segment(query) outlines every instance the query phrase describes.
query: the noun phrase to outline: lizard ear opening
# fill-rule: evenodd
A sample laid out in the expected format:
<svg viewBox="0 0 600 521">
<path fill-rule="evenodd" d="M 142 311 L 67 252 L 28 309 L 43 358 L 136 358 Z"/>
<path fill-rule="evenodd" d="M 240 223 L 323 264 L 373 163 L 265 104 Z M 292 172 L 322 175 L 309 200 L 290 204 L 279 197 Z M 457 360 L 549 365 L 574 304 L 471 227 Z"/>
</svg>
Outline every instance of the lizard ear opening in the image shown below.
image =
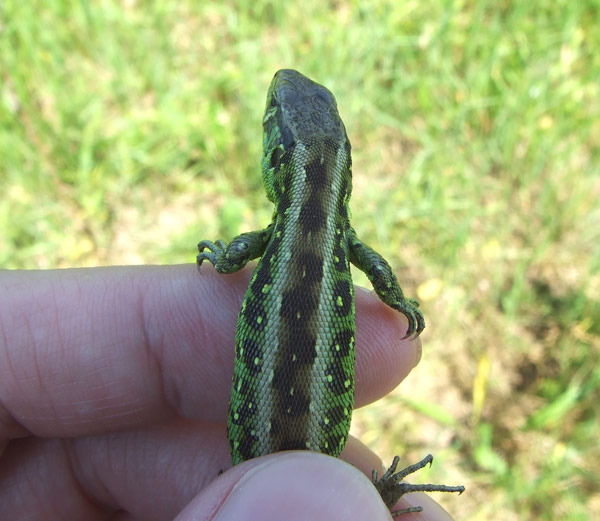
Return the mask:
<svg viewBox="0 0 600 521">
<path fill-rule="evenodd" d="M 279 166 L 281 157 L 283 154 L 281 147 L 276 147 L 273 151 L 270 158 L 270 167 L 275 168 Z"/>
</svg>

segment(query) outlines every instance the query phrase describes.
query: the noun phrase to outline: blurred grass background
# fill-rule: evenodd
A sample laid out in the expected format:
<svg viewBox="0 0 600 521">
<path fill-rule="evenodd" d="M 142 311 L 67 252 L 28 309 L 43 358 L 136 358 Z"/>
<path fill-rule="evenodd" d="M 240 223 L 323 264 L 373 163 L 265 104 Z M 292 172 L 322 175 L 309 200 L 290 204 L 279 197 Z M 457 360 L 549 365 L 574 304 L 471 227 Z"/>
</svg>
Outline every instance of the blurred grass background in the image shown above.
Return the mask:
<svg viewBox="0 0 600 521">
<path fill-rule="evenodd" d="M 437 457 L 433 467 L 413 479 L 467 485 L 467 493 L 459 498 L 435 496 L 460 520 L 600 519 L 600 298 L 600 5 L 597 0 L 469 1 L 252 1 L 3 1 L 0 7 L 0 265 L 6 268 L 47 268 L 118 264 L 195 262 L 195 245 L 200 238 L 224 238 L 266 225 L 273 211 L 264 196 L 260 174 L 261 121 L 267 86 L 277 68 L 294 67 L 333 90 L 353 146 L 354 171 L 353 224 L 360 236 L 385 255 L 395 268 L 407 294 L 419 296 L 427 319 L 422 363 L 401 387 L 385 400 L 358 411 L 352 431 L 389 462 L 396 452 L 409 463 L 431 452 Z"/>
</svg>

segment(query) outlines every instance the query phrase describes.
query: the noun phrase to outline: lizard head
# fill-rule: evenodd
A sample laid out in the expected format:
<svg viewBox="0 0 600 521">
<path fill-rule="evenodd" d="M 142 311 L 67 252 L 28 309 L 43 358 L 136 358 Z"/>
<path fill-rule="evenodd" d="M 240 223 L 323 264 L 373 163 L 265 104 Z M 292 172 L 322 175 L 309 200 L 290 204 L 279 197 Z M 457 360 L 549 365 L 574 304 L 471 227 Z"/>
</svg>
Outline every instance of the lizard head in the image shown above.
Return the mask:
<svg viewBox="0 0 600 521">
<path fill-rule="evenodd" d="M 264 119 L 263 150 L 263 179 L 269 199 L 273 201 L 275 195 L 273 189 L 274 177 L 285 154 L 291 151 L 299 144 L 307 146 L 316 143 L 326 143 L 332 148 L 346 147 L 349 153 L 349 142 L 344 125 L 339 115 L 335 98 L 329 90 L 293 69 L 282 69 L 275 74 L 268 90 Z"/>
</svg>

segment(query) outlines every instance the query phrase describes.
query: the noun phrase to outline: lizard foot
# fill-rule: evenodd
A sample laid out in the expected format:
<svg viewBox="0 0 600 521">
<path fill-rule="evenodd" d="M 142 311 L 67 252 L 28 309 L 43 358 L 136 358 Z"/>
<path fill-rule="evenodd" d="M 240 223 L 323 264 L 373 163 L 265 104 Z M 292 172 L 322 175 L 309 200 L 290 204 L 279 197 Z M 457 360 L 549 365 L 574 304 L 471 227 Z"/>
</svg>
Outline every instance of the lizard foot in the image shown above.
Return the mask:
<svg viewBox="0 0 600 521">
<path fill-rule="evenodd" d="M 405 477 L 419 470 L 429 464 L 433 461 L 433 457 L 430 453 L 422 460 L 397 472 L 396 471 L 399 461 L 399 457 L 395 456 L 391 465 L 382 477 L 378 480 L 378 474 L 377 470 L 373 470 L 372 477 L 372 481 L 382 498 L 387 507 L 391 510 L 401 496 L 407 493 L 416 492 L 457 492 L 460 494 L 465 490 L 464 486 L 453 486 L 426 484 L 412 484 L 399 482 Z M 402 514 L 413 512 L 421 512 L 423 508 L 419 506 L 393 511 L 391 512 L 392 516 L 398 516 Z"/>
</svg>

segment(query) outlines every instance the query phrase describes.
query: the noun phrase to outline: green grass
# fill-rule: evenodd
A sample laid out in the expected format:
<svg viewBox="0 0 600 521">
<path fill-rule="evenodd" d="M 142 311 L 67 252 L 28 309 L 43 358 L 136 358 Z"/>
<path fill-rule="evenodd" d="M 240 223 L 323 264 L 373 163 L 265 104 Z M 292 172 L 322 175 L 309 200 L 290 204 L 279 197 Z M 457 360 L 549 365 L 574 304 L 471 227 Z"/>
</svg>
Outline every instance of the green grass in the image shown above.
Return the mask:
<svg viewBox="0 0 600 521">
<path fill-rule="evenodd" d="M 262 113 L 267 86 L 277 68 L 295 67 L 334 91 L 354 149 L 353 223 L 359 234 L 391 260 L 408 294 L 418 294 L 428 319 L 422 365 L 390 398 L 358 412 L 354 431 L 388 460 L 395 452 L 412 461 L 431 450 L 438 458 L 426 480 L 468 485 L 462 498 L 441 498 L 458 519 L 590 519 L 599 517 L 600 257 L 600 6 L 596 0 L 511 2 L 455 1 L 302 2 L 302 8 L 290 2 L 134 2 L 3 1 L 0 14 L 0 264 L 9 268 L 44 268 L 115 264 L 194 262 L 196 242 L 202 238 L 231 238 L 235 233 L 264 226 L 272 215 L 263 193 L 259 169 Z"/>
</svg>

